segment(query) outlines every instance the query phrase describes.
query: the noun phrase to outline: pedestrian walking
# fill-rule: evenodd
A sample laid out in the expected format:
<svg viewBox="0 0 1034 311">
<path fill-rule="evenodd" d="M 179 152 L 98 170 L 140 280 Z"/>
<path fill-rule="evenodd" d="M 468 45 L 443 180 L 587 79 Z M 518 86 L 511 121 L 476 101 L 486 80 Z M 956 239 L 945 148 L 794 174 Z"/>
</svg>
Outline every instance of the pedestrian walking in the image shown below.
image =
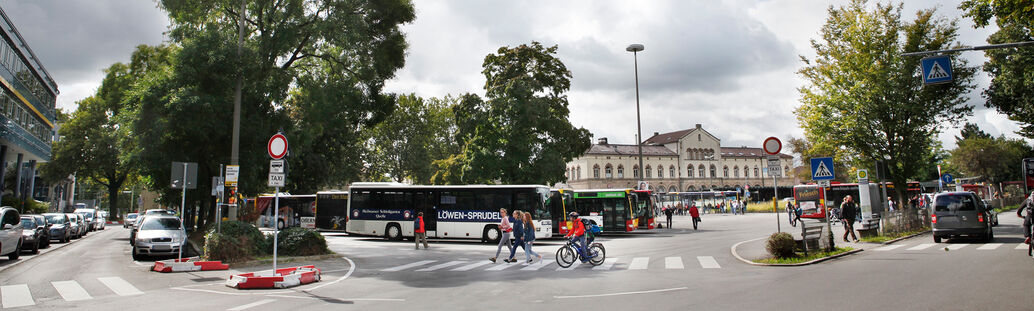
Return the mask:
<svg viewBox="0 0 1034 311">
<path fill-rule="evenodd" d="M 510 236 L 513 229 L 512 228 L 510 218 L 505 208 L 501 208 L 499 212 L 501 219 L 498 228 L 501 236 L 500 237 L 495 256 L 489 259 L 490 261 L 495 262 L 504 246 L 509 250 L 510 244 Z"/>
<path fill-rule="evenodd" d="M 856 244 L 858 239 L 853 229 L 853 224 L 856 220 L 855 217 L 857 214 L 856 204 L 853 201 L 852 197 L 849 195 L 845 197 L 845 198 L 841 206 L 840 216 L 844 226 L 845 232 L 843 238 L 845 242 L 850 242 L 847 237 L 849 233 Z"/>
<path fill-rule="evenodd" d="M 671 208 L 669 208 L 664 211 L 666 218 L 666 223 L 668 228 L 672 228 L 672 217 L 674 212 L 673 211 Z"/>
<path fill-rule="evenodd" d="M 515 255 L 516 249 L 519 247 L 525 250 L 526 256 L 527 254 L 526 247 L 524 241 L 525 226 L 525 222 L 522 217 L 523 213 L 516 209 L 513 213 L 513 217 L 514 221 L 512 222 L 513 230 L 514 240 L 510 248 L 510 252 L 509 257 L 504 261 L 511 263 L 516 262 Z"/>
<path fill-rule="evenodd" d="M 527 259 L 526 263 L 530 265 L 533 261 L 532 256 L 536 257 L 541 263 L 542 256 L 536 252 L 532 250 L 533 243 L 536 239 L 535 232 L 535 227 L 533 222 L 531 213 L 525 212 L 523 216 L 525 226 L 524 227 L 524 239 L 526 259 Z"/>
<path fill-rule="evenodd" d="M 422 241 L 426 250 L 428 246 L 426 234 L 423 217 L 423 212 L 418 212 L 417 216 L 414 222 L 414 233 L 415 249 L 419 249 L 419 246 Z"/>
<path fill-rule="evenodd" d="M 895 202 L 893 201 L 891 197 L 887 197 L 889 211 L 891 212 L 895 211 Z"/>
<path fill-rule="evenodd" d="M 701 221 L 697 207 L 694 203 L 689 209 L 689 213 L 692 218 L 694 229 L 695 231 L 697 228 L 697 224 Z"/>
</svg>

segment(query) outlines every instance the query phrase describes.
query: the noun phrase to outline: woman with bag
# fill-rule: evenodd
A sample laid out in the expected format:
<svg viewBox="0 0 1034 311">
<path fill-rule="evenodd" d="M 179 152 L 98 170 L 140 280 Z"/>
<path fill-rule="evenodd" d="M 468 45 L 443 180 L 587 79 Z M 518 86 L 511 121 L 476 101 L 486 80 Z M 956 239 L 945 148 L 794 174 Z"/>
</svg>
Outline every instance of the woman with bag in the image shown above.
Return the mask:
<svg viewBox="0 0 1034 311">
<path fill-rule="evenodd" d="M 520 211 L 515 210 L 513 213 L 514 222 L 513 220 L 513 229 L 514 241 L 510 249 L 510 253 L 509 258 L 504 261 L 511 263 L 516 262 L 516 259 L 514 258 L 516 250 L 519 247 L 524 248 L 527 256 L 527 253 L 524 242 L 524 232 L 525 223 L 522 216 L 524 214 Z"/>
<path fill-rule="evenodd" d="M 501 217 L 500 224 L 497 226 L 501 234 L 499 242 L 496 255 L 488 260 L 495 262 L 502 248 L 505 244 L 509 250 L 510 244 L 510 233 L 512 232 L 512 228 L 509 220 L 509 216 L 505 208 L 501 208 L 499 212 Z"/>
</svg>

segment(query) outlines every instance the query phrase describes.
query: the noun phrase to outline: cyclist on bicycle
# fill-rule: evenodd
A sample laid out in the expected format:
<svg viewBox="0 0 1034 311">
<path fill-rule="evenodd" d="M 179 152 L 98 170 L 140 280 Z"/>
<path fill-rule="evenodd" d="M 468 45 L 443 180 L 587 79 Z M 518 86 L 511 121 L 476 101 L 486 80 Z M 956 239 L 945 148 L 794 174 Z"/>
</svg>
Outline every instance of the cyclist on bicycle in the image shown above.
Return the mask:
<svg viewBox="0 0 1034 311">
<path fill-rule="evenodd" d="M 1016 212 L 1017 216 L 1024 219 L 1023 226 L 1024 230 L 1025 244 L 1031 244 L 1031 235 L 1032 217 L 1031 213 L 1034 208 L 1034 191 L 1032 191 L 1030 195 L 1026 198 Z M 1026 211 L 1026 215 L 1021 214 Z"/>
<path fill-rule="evenodd" d="M 573 224 L 571 229 L 565 237 L 569 237 L 572 238 L 572 242 L 575 246 L 582 258 L 583 263 L 587 261 L 589 256 L 586 255 L 585 250 L 587 245 L 586 240 L 586 229 L 579 217 L 578 213 L 574 212 L 570 212 L 568 218 Z"/>
</svg>

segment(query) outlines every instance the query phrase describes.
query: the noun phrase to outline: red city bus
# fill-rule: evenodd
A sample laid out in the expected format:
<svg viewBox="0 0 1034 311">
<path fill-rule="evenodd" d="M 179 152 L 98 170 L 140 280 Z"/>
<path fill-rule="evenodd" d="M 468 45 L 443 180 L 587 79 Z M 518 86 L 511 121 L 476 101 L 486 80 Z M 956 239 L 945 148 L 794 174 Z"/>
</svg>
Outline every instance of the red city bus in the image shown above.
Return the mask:
<svg viewBox="0 0 1034 311">
<path fill-rule="evenodd" d="M 638 229 L 656 229 L 656 213 L 655 202 L 650 190 L 631 190 L 637 196 L 637 209 L 635 209 L 635 215 L 638 221 Z"/>
<path fill-rule="evenodd" d="M 825 206 L 834 206 L 842 201 L 848 195 L 854 196 L 856 201 L 860 203 L 859 188 L 859 184 L 855 183 L 841 183 L 833 182 L 831 186 L 824 191 L 815 184 L 793 186 L 795 204 L 802 209 L 802 218 L 819 219 L 824 219 L 826 211 Z M 906 184 L 910 187 L 906 191 L 906 198 L 920 193 L 920 186 L 918 182 L 910 182 Z M 873 211 L 878 213 L 884 209 L 876 203 L 882 204 L 883 200 L 877 196 L 873 198 Z M 886 183 L 888 196 L 894 196 L 894 187 L 892 183 Z"/>
<path fill-rule="evenodd" d="M 798 185 L 793 187 L 793 194 L 796 206 L 802 210 L 801 218 L 820 219 L 824 219 L 826 211 L 825 204 L 825 195 L 822 190 L 818 185 L 810 184 L 812 185 Z"/>
</svg>

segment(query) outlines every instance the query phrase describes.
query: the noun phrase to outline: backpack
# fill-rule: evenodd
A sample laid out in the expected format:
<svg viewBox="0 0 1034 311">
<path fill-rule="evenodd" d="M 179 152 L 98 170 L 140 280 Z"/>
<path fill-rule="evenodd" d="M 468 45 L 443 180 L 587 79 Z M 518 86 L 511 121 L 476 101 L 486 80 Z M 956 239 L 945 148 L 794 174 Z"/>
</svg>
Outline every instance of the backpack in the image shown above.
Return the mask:
<svg viewBox="0 0 1034 311">
<path fill-rule="evenodd" d="M 602 232 L 601 228 L 594 223 L 587 219 L 580 219 L 584 227 L 587 234 L 589 234 L 593 235 Z"/>
</svg>

